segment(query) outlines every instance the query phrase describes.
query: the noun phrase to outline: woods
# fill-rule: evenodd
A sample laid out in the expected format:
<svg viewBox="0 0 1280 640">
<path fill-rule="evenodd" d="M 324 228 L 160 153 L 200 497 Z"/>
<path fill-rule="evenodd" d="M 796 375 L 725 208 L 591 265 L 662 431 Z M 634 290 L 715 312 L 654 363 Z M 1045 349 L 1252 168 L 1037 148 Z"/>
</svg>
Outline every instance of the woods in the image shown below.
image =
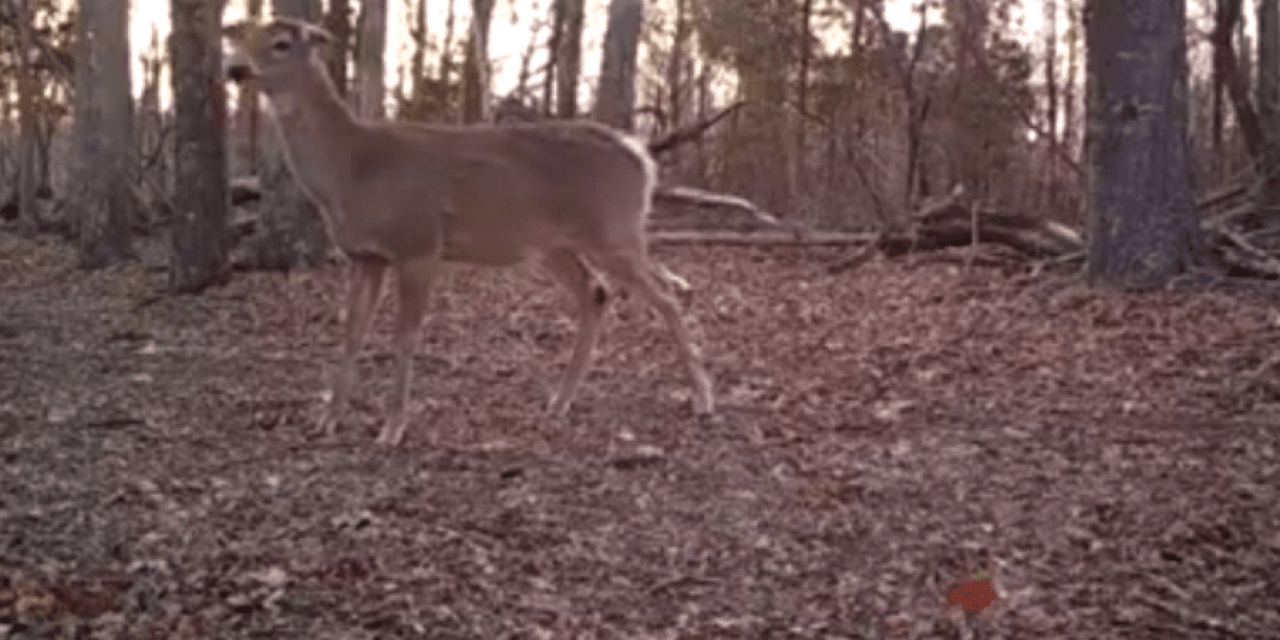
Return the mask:
<svg viewBox="0 0 1280 640">
<path fill-rule="evenodd" d="M 1065 0 L 1029 7 L 1016 0 L 980 0 L 887 4 L 882 0 L 753 0 L 749 3 L 615 0 L 589 21 L 582 0 L 512 5 L 483 1 L 331 2 L 278 0 L 265 10 L 322 24 L 334 36 L 326 63 L 338 89 L 365 115 L 437 122 L 474 122 L 512 117 L 571 118 L 584 114 L 660 142 L 664 184 L 715 194 L 719 199 L 665 199 L 657 215 L 689 220 L 698 228 L 715 228 L 707 202 L 748 202 L 807 233 L 911 233 L 922 212 L 960 188 L 971 208 L 1067 226 L 1089 242 L 1088 271 L 1099 281 L 1162 286 L 1176 278 L 1279 278 L 1271 237 L 1252 228 L 1277 197 L 1274 178 L 1277 19 L 1273 2 L 1250 2 L 1257 36 L 1245 32 L 1245 0 L 1200 1 L 1169 8 L 1171 15 L 1202 27 L 1159 53 L 1166 71 L 1145 90 L 1112 73 L 1105 59 L 1130 54 L 1114 45 L 1127 23 L 1118 9 Z M 180 197 L 165 172 L 178 161 L 179 95 L 143 88 L 162 106 L 88 105 L 126 95 L 117 88 L 97 98 L 91 81 L 122 86 L 121 44 L 78 45 L 71 26 L 98 14 L 48 0 L 9 4 L 7 51 L 27 50 L 32 56 L 9 56 L 15 135 L 4 153 L 6 211 L 26 233 L 58 229 L 79 239 L 86 265 L 101 266 L 131 255 L 129 236 L 162 232 L 177 219 L 166 209 Z M 249 88 L 225 107 L 225 133 L 228 181 L 261 186 L 248 207 L 232 208 L 239 230 L 229 260 L 240 269 L 281 269 L 318 264 L 331 251 L 315 210 L 290 182 Z M 61 186 L 81 160 L 105 152 L 82 142 L 80 153 L 50 157 L 51 144 L 70 136 L 73 125 L 81 138 L 110 130 L 130 180 L 98 180 L 120 186 L 98 198 L 82 198 L 93 178 Z M 1106 167 L 1135 168 L 1124 153 L 1182 164 L 1168 169 L 1183 193 L 1159 204 L 1132 187 L 1144 180 Z M 1115 93 L 1129 91 L 1147 137 L 1109 160 L 1097 154 L 1125 124 L 1102 115 L 1122 108 Z M 102 54 L 118 71 L 88 75 L 77 93 L 72 60 Z M 1134 254 L 1171 251 L 1149 275 L 1131 273 Z M 1230 188 L 1245 188 L 1248 198 L 1202 208 L 1193 203 Z M 263 17 L 264 2 L 254 0 L 220 9 Z M 135 128 L 151 143 L 145 159 L 133 141 Z M 1171 230 L 1153 235 L 1157 219 Z M 984 240 L 971 228 L 970 244 Z M 501 32 L 500 50 L 490 43 Z"/>
</svg>

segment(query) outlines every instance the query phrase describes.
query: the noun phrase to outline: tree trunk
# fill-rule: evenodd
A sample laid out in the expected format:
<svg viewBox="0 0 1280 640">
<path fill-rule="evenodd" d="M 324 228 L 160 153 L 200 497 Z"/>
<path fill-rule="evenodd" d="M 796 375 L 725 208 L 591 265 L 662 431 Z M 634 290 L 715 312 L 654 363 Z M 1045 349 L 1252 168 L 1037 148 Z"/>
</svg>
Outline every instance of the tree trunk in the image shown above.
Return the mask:
<svg viewBox="0 0 1280 640">
<path fill-rule="evenodd" d="M 257 88 L 249 85 L 240 85 L 237 90 L 236 118 L 241 125 L 236 128 L 241 131 L 240 154 L 244 171 L 251 176 L 259 173 L 259 162 L 260 118 L 258 94 Z M 248 0 L 246 13 L 250 20 L 261 21 L 263 10 L 263 0 Z"/>
<path fill-rule="evenodd" d="M 18 162 L 17 172 L 18 184 L 17 200 L 20 218 L 20 228 L 24 234 L 31 235 L 42 225 L 36 207 L 37 168 L 36 157 L 37 138 L 36 99 L 39 89 L 30 64 L 29 53 L 33 47 L 32 33 L 34 16 L 29 2 L 17 2 L 17 20 L 19 55 L 18 60 L 18 113 L 19 117 Z"/>
<path fill-rule="evenodd" d="M 258 269 L 287 270 L 297 266 L 316 266 L 322 261 L 329 245 L 327 232 L 315 206 L 302 191 L 288 169 L 282 145 L 277 135 L 273 134 L 264 141 L 260 180 L 263 187 L 264 199 L 259 204 L 261 215 L 261 232 L 254 245 L 252 261 Z M 278 16 L 318 23 L 323 15 L 319 0 L 272 0 L 275 12 Z"/>
<path fill-rule="evenodd" d="M 175 190 L 169 280 L 169 289 L 176 293 L 194 293 L 225 280 L 229 274 L 228 249 L 228 185 L 225 143 L 226 101 L 222 77 L 221 22 L 221 3 L 204 0 L 171 0 L 171 21 L 170 56 L 174 71 L 171 75 L 175 107 Z"/>
<path fill-rule="evenodd" d="M 466 52 L 463 73 L 463 123 L 473 123 L 487 119 L 487 105 L 489 90 L 489 67 L 488 46 L 490 27 L 494 0 L 472 0 L 473 13 L 469 40 Z"/>
<path fill-rule="evenodd" d="M 128 37 L 128 0 L 82 0 L 78 5 L 75 116 L 75 134 L 78 150 L 73 211 L 77 214 L 79 261 L 81 268 L 95 269 L 133 257 L 130 226 L 132 205 L 130 171 L 135 165 Z"/>
<path fill-rule="evenodd" d="M 669 62 L 666 72 L 666 82 L 669 93 L 668 104 L 668 131 L 678 130 L 685 121 L 685 107 L 686 83 L 685 74 L 689 57 L 689 41 L 692 34 L 692 26 L 688 10 L 688 0 L 675 0 L 674 31 Z M 671 150 L 671 161 L 675 166 L 680 167 L 681 151 L 678 147 Z"/>
<path fill-rule="evenodd" d="M 410 67 L 410 103 L 414 105 L 421 105 L 425 103 L 427 96 L 426 57 L 428 34 L 427 7 L 427 0 L 414 0 L 413 5 L 413 21 L 410 30 L 410 38 L 413 44 Z"/>
<path fill-rule="evenodd" d="M 1087 85 L 1090 233 L 1088 268 L 1091 283 L 1135 287 L 1160 287 L 1192 266 L 1200 246 L 1200 232 L 1188 162 L 1187 113 L 1187 64 L 1185 36 L 1185 0 L 1087 0 L 1085 7 L 1087 54 Z"/>
<path fill-rule="evenodd" d="M 1279 0 L 1259 0 L 1257 8 L 1258 36 L 1257 52 L 1258 72 L 1256 99 L 1260 124 L 1264 137 L 1264 144 L 1261 188 L 1258 193 L 1260 210 L 1273 211 L 1280 205 L 1280 11 Z"/>
<path fill-rule="evenodd" d="M 561 0 L 564 8 L 564 19 L 557 57 L 557 116 L 563 119 L 572 119 L 578 117 L 578 90 L 581 71 L 582 38 L 584 19 L 584 0 Z"/>
<path fill-rule="evenodd" d="M 386 0 L 364 0 L 358 22 L 360 35 L 358 40 L 357 65 L 359 88 L 357 94 L 357 113 L 366 118 L 381 118 L 385 116 L 385 49 L 387 25 Z"/>
<path fill-rule="evenodd" d="M 598 83 L 594 115 L 595 120 L 625 131 L 632 131 L 634 124 L 635 80 L 639 36 L 644 17 L 644 0 L 611 0 L 605 36 L 600 76 Z"/>
<path fill-rule="evenodd" d="M 330 0 L 329 11 L 325 19 L 325 25 L 333 39 L 330 49 L 327 67 L 332 80 L 340 95 L 347 97 L 349 84 L 348 73 L 348 65 L 351 41 L 351 17 L 352 13 L 351 0 Z M 380 0 L 383 4 L 383 14 L 385 17 L 385 0 Z"/>
</svg>

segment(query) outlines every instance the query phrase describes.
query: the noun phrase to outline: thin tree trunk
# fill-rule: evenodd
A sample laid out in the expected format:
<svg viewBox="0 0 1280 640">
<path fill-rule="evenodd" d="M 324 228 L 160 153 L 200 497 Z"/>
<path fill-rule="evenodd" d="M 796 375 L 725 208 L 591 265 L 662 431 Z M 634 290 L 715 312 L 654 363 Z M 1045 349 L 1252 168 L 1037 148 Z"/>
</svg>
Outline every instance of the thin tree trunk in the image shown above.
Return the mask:
<svg viewBox="0 0 1280 640">
<path fill-rule="evenodd" d="M 686 82 L 683 76 L 689 55 L 688 48 L 692 30 L 687 8 L 688 0 L 675 0 L 674 29 L 670 58 L 666 72 L 666 81 L 668 92 L 668 116 L 669 130 L 677 130 L 685 122 L 684 99 Z M 671 160 L 677 167 L 680 163 L 681 151 L 675 147 L 671 152 Z"/>
<path fill-rule="evenodd" d="M 76 69 L 75 127 L 78 144 L 78 167 L 76 173 L 75 211 L 78 215 L 79 261 L 82 268 L 94 269 L 134 257 L 130 227 L 132 202 L 129 172 L 135 165 L 128 37 L 128 0 L 81 0 L 77 20 L 78 50 Z"/>
<path fill-rule="evenodd" d="M 793 194 L 807 192 L 802 186 L 807 174 L 807 152 L 806 129 L 808 125 L 807 116 L 809 109 L 808 91 L 809 87 L 809 75 L 812 53 L 811 49 L 813 0 L 803 0 L 801 12 L 801 30 L 799 75 L 797 85 L 797 106 L 800 112 L 800 117 L 795 118 L 796 134 L 795 140 L 796 148 L 791 169 L 791 184 L 788 191 Z"/>
<path fill-rule="evenodd" d="M 1257 56 L 1258 61 L 1257 104 L 1260 126 L 1265 137 L 1259 196 L 1259 201 L 1263 208 L 1271 211 L 1280 206 L 1280 7 L 1277 0 L 1259 0 L 1257 8 L 1258 35 Z"/>
<path fill-rule="evenodd" d="M 1187 68 L 1184 0 L 1153 2 L 1146 0 L 1087 0 L 1085 9 L 1088 62 L 1089 199 L 1091 211 L 1088 268 L 1091 282 L 1095 284 L 1157 288 L 1192 267 L 1200 245 L 1200 230 L 1191 181 L 1187 127 Z"/>
<path fill-rule="evenodd" d="M 1232 43 L 1232 36 L 1235 24 L 1240 18 L 1242 0 L 1220 0 L 1218 19 L 1211 37 L 1214 46 L 1215 66 L 1221 70 L 1222 77 L 1235 109 L 1237 120 L 1242 130 L 1246 145 L 1256 167 L 1265 164 L 1264 154 L 1265 148 L 1263 141 L 1265 133 L 1249 97 L 1247 81 L 1243 76 L 1237 61 Z"/>
<path fill-rule="evenodd" d="M 489 89 L 488 76 L 488 41 L 494 0 L 472 0 L 473 14 L 463 73 L 463 122 L 468 123 L 478 122 L 486 119 Z"/>
<path fill-rule="evenodd" d="M 453 50 L 455 35 L 456 9 L 456 0 L 448 0 L 446 20 L 445 33 L 441 51 L 439 69 L 439 80 L 441 87 L 447 91 L 452 80 L 453 64 Z"/>
<path fill-rule="evenodd" d="M 564 8 L 564 23 L 557 58 L 557 115 L 564 120 L 578 117 L 578 91 L 581 72 L 582 52 L 582 40 L 584 21 L 584 0 L 562 0 Z"/>
<path fill-rule="evenodd" d="M 246 84 L 237 87 L 236 118 L 241 122 L 242 140 L 242 156 L 245 163 L 245 169 L 249 175 L 256 175 L 259 170 L 260 113 L 258 103 L 258 93 L 257 88 Z M 248 18 L 255 21 L 261 21 L 263 10 L 263 0 L 248 0 L 246 9 Z"/>
<path fill-rule="evenodd" d="M 611 0 L 606 28 L 602 61 L 594 113 L 595 120 L 625 131 L 630 131 L 634 128 L 635 80 L 639 36 L 644 18 L 644 0 Z"/>
<path fill-rule="evenodd" d="M 227 168 L 224 132 L 226 121 L 226 102 L 224 85 L 221 79 L 222 61 L 221 38 L 221 5 L 203 0 L 171 0 L 171 58 L 174 71 L 171 75 L 175 107 L 175 206 L 168 288 L 175 293 L 194 293 L 225 280 L 229 276 Z"/>
<path fill-rule="evenodd" d="M 1044 9 L 1045 31 L 1045 57 L 1046 117 L 1045 130 L 1048 134 L 1047 144 L 1049 149 L 1048 162 L 1047 201 L 1051 209 L 1056 206 L 1056 196 L 1058 153 L 1058 99 L 1057 66 L 1057 16 L 1058 10 L 1056 0 L 1046 0 Z"/>
<path fill-rule="evenodd" d="M 32 35 L 34 15 L 29 2 L 17 2 L 18 48 L 18 110 L 19 118 L 18 163 L 17 171 L 18 181 L 17 201 L 19 209 L 21 231 L 27 235 L 33 235 L 41 225 L 36 206 L 37 168 L 36 148 L 37 144 L 36 98 L 39 88 L 30 64 L 29 54 L 34 44 Z"/>
<path fill-rule="evenodd" d="M 352 13 L 351 0 L 330 0 L 329 10 L 325 20 L 325 24 L 332 37 L 327 65 L 329 73 L 335 87 L 343 98 L 348 96 L 349 85 L 348 68 L 352 35 L 351 21 Z M 385 14 L 385 0 L 382 0 Z"/>
<path fill-rule="evenodd" d="M 358 40 L 358 73 L 357 112 L 365 118 L 382 118 L 385 114 L 385 49 L 387 25 L 386 0 L 364 0 L 358 22 L 360 36 Z"/>
<path fill-rule="evenodd" d="M 547 60 L 542 87 L 542 107 L 541 112 L 543 116 L 549 116 L 554 113 L 554 100 L 560 50 L 565 24 L 565 0 L 553 0 L 551 8 L 551 30 L 547 43 Z"/>
<path fill-rule="evenodd" d="M 426 98 L 427 81 L 426 74 L 426 54 L 428 37 L 427 0 L 417 0 L 413 3 L 413 21 L 410 30 L 410 36 L 413 43 L 410 66 L 411 84 L 411 102 L 416 105 L 422 105 Z"/>
</svg>

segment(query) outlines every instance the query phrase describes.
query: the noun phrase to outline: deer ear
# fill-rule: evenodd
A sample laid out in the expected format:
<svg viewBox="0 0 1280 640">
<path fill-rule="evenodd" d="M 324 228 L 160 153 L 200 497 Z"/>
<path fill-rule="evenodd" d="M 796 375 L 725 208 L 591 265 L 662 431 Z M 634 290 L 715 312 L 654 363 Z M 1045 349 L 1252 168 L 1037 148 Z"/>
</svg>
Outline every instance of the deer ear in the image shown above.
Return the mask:
<svg viewBox="0 0 1280 640">
<path fill-rule="evenodd" d="M 320 27 L 312 25 L 305 25 L 302 29 L 301 36 L 308 44 L 318 46 L 325 46 L 333 43 L 333 37 L 328 31 Z"/>
</svg>

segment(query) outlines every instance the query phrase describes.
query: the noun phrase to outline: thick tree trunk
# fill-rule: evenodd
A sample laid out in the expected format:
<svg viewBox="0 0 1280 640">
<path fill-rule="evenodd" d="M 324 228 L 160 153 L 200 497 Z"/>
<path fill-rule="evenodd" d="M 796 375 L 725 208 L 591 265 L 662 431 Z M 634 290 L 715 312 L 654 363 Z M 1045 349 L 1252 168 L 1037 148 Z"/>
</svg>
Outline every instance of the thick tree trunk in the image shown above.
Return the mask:
<svg viewBox="0 0 1280 640">
<path fill-rule="evenodd" d="M 18 164 L 17 170 L 18 184 L 17 200 L 20 218 L 20 227 L 24 234 L 34 234 L 41 224 L 36 208 L 37 166 L 36 150 L 37 146 L 36 95 L 39 89 L 31 67 L 28 53 L 33 48 L 33 13 L 29 2 L 17 2 L 18 43 L 20 54 L 18 58 L 18 113 L 19 117 Z"/>
<path fill-rule="evenodd" d="M 204 0 L 171 0 L 171 21 L 170 56 L 174 71 L 171 75 L 175 107 L 175 189 L 169 288 L 176 293 L 194 293 L 225 280 L 229 273 L 228 186 L 225 142 L 226 100 L 222 79 L 221 20 L 221 3 Z"/>
<path fill-rule="evenodd" d="M 1089 270 L 1091 283 L 1107 285 L 1145 287 L 1161 286 L 1193 265 L 1201 241 L 1188 162 L 1187 115 L 1187 71 L 1184 0 L 1088 0 L 1085 9 L 1087 48 L 1087 92 L 1090 223 Z"/>
<path fill-rule="evenodd" d="M 578 117 L 578 104 L 577 100 L 579 83 L 581 72 L 582 37 L 584 20 L 584 0 L 561 0 L 564 13 L 562 31 L 558 44 L 557 63 L 557 116 L 563 119 L 571 119 Z"/>
<path fill-rule="evenodd" d="M 364 0 L 359 20 L 358 69 L 357 113 L 367 118 L 382 118 L 385 114 L 385 57 L 387 22 L 387 13 L 386 0 Z"/>
<path fill-rule="evenodd" d="M 606 28 L 603 54 L 594 112 L 595 120 L 625 131 L 631 131 L 634 125 L 635 81 L 639 36 L 644 18 L 644 0 L 611 0 Z"/>
<path fill-rule="evenodd" d="M 78 226 L 79 263 L 82 268 L 94 269 L 133 257 L 130 224 L 133 202 L 130 190 L 132 178 L 128 173 L 135 165 L 128 37 L 128 0 L 82 0 L 78 6 L 75 117 L 78 162 L 72 197 Z"/>
<path fill-rule="evenodd" d="M 491 18 L 495 0 L 472 0 L 472 21 L 463 70 L 463 122 L 468 123 L 480 122 L 487 119 L 487 106 L 489 90 L 489 65 L 488 46 Z"/>
</svg>

